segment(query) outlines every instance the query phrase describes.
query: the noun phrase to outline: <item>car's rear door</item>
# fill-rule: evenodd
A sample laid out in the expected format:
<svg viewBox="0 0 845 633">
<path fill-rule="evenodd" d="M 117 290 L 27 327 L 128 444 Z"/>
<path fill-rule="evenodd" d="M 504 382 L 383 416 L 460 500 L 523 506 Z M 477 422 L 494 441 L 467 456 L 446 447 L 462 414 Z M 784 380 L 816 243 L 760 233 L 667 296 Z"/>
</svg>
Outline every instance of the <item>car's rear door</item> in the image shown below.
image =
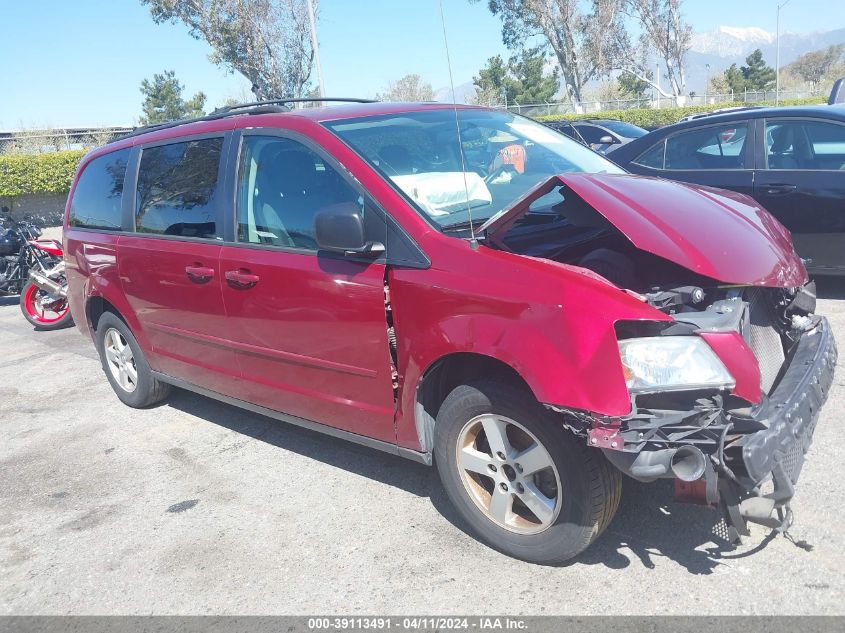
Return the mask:
<svg viewBox="0 0 845 633">
<path fill-rule="evenodd" d="M 792 232 L 795 249 L 806 260 L 809 269 L 818 273 L 832 272 L 839 273 L 845 272 L 845 123 L 819 119 L 796 117 L 771 118 L 760 122 L 763 129 L 759 145 L 761 159 L 755 174 L 754 197 Z"/>
<path fill-rule="evenodd" d="M 726 123 L 708 124 L 682 130 L 667 137 L 644 151 L 632 161 L 631 170 L 637 173 L 710 186 L 724 188 L 751 195 L 753 190 L 753 126 L 750 121 L 743 120 Z"/>
<path fill-rule="evenodd" d="M 224 191 L 226 147 L 232 136 L 221 134 L 174 140 L 141 146 L 138 172 L 131 177 L 134 193 L 134 233 L 121 234 L 118 257 L 120 276 L 124 294 L 136 315 L 150 345 L 150 360 L 153 368 L 198 386 L 229 395 L 237 395 L 238 368 L 234 352 L 226 340 L 228 329 L 221 290 L 220 252 L 224 234 L 225 198 Z"/>
<path fill-rule="evenodd" d="M 222 289 L 233 340 L 249 401 L 272 409 L 386 441 L 395 441 L 393 376 L 385 310 L 385 262 L 350 258 L 319 251 L 314 236 L 314 216 L 322 209 L 337 204 L 356 205 L 364 216 L 368 237 L 385 244 L 385 223 L 364 194 L 345 174 L 345 170 L 306 138 L 278 131 L 249 130 L 242 135 L 236 189 L 236 243 L 225 245 L 221 258 Z"/>
</svg>

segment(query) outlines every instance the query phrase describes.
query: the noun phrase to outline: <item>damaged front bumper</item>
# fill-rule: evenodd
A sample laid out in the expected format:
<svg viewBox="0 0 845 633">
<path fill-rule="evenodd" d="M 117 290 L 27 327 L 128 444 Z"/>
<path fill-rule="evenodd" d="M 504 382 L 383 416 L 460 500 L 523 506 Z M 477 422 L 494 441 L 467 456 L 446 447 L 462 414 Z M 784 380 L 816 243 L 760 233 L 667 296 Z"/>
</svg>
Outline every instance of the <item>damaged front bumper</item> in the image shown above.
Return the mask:
<svg viewBox="0 0 845 633">
<path fill-rule="evenodd" d="M 746 472 L 752 481 L 761 482 L 777 468 L 781 468 L 794 485 L 797 481 L 806 453 L 809 448 L 820 410 L 827 398 L 833 379 L 837 356 L 836 346 L 828 321 L 821 317 L 815 328 L 804 334 L 798 342 L 788 368 L 772 393 L 753 413 L 753 417 L 765 428 L 748 436 L 742 444 L 742 456 Z"/>
<path fill-rule="evenodd" d="M 728 397 L 717 394 L 654 394 L 635 398 L 633 413 L 625 418 L 595 425 L 588 431 L 588 443 L 603 450 L 609 461 L 629 476 L 646 481 L 662 478 L 674 478 L 682 483 L 676 487 L 680 497 L 723 507 L 728 525 L 739 534 L 748 534 L 746 520 L 785 529 L 791 519 L 788 509 L 820 412 L 832 384 L 837 357 L 837 349 L 827 319 L 815 317 L 816 323 L 795 343 L 774 390 L 755 407 L 737 407 Z"/>
</svg>

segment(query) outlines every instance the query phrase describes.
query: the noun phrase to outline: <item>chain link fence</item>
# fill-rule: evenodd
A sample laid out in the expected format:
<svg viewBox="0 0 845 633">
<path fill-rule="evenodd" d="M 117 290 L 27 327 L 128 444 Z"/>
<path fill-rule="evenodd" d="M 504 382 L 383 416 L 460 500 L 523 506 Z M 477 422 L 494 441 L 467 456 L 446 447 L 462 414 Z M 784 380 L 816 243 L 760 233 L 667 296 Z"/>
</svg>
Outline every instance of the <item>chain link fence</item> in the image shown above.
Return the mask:
<svg viewBox="0 0 845 633">
<path fill-rule="evenodd" d="M 751 104 L 775 100 L 775 90 L 767 91 L 744 91 L 740 93 L 708 94 L 696 94 L 680 97 L 649 97 L 618 100 L 585 100 L 574 106 L 569 100 L 538 103 L 492 103 L 483 105 L 504 109 L 527 116 L 537 116 L 578 113 L 587 114 L 606 111 L 645 108 L 668 108 L 682 106 L 697 106 L 739 102 Z M 105 144 L 133 130 L 131 126 L 102 127 L 7 131 L 0 131 L 0 155 L 18 153 L 31 154 L 72 149 L 87 149 Z M 813 96 L 809 91 L 783 91 L 779 92 L 781 100 L 803 98 Z"/>
<path fill-rule="evenodd" d="M 131 131 L 132 126 L 111 126 L 94 128 L 36 129 L 13 131 L 0 131 L 0 155 L 17 154 L 34 154 L 57 151 L 87 149 L 99 146 L 109 142 Z"/>
<path fill-rule="evenodd" d="M 620 100 L 585 100 L 577 104 L 566 101 L 521 104 L 517 103 L 503 104 L 505 103 L 490 104 L 490 106 L 505 109 L 527 116 L 536 116 L 577 113 L 581 114 L 598 113 L 603 111 L 645 108 L 670 108 L 682 106 L 695 106 L 712 105 L 717 106 L 724 103 L 746 103 L 750 105 L 766 101 L 775 102 L 776 91 L 747 91 L 718 94 L 696 94 L 678 97 L 648 97 Z M 780 90 L 780 100 L 806 98 L 814 95 L 807 91 L 786 91 Z"/>
</svg>

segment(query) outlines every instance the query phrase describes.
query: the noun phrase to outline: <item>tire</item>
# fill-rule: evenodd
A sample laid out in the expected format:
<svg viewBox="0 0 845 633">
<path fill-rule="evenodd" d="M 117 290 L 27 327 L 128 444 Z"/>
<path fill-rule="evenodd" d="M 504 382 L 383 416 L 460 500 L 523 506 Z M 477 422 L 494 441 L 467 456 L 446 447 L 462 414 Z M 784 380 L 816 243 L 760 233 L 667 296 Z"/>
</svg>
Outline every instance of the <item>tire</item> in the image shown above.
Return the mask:
<svg viewBox="0 0 845 633">
<path fill-rule="evenodd" d="M 23 316 L 37 329 L 43 331 L 51 331 L 66 328 L 74 324 L 67 300 L 58 302 L 48 310 L 39 301 L 46 293 L 30 281 L 23 288 L 20 295 L 20 306 Z"/>
<path fill-rule="evenodd" d="M 481 540 L 502 553 L 529 562 L 546 565 L 559 564 L 572 558 L 587 548 L 609 524 L 618 507 L 621 496 L 621 476 L 600 453 L 564 429 L 556 419 L 526 391 L 504 383 L 480 381 L 456 387 L 445 399 L 436 418 L 435 435 L 435 459 L 441 480 L 455 508 Z M 503 446 L 495 437 L 500 436 L 504 428 L 505 460 L 496 455 L 495 446 Z M 488 428 L 494 438 L 492 442 L 488 439 Z"/>
<path fill-rule="evenodd" d="M 112 312 L 104 312 L 98 321 L 96 333 L 96 344 L 104 371 L 113 389 L 120 400 L 127 405 L 134 408 L 145 408 L 162 401 L 170 394 L 171 386 L 158 380 L 154 376 L 133 334 L 124 322 Z"/>
</svg>

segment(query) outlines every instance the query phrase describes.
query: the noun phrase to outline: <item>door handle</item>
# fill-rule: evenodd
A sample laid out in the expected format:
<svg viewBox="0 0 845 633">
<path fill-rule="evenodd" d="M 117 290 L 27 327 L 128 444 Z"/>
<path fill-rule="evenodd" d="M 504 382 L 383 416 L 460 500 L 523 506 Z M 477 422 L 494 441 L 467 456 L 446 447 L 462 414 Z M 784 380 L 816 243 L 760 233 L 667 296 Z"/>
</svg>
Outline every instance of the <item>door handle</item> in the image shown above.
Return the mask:
<svg viewBox="0 0 845 633">
<path fill-rule="evenodd" d="M 775 183 L 771 184 L 765 185 L 765 193 L 769 195 L 782 195 L 790 193 L 797 189 L 797 185 L 791 184 L 786 184 Z"/>
<path fill-rule="evenodd" d="M 260 279 L 258 275 L 252 273 L 246 269 L 239 269 L 235 270 L 230 270 L 225 272 L 225 277 L 230 286 L 239 289 L 248 289 L 254 287 Z"/>
<path fill-rule="evenodd" d="M 186 274 L 192 282 L 200 284 L 206 283 L 212 279 L 214 275 L 214 269 L 210 267 L 207 267 L 197 264 L 186 266 L 185 269 Z"/>
</svg>

